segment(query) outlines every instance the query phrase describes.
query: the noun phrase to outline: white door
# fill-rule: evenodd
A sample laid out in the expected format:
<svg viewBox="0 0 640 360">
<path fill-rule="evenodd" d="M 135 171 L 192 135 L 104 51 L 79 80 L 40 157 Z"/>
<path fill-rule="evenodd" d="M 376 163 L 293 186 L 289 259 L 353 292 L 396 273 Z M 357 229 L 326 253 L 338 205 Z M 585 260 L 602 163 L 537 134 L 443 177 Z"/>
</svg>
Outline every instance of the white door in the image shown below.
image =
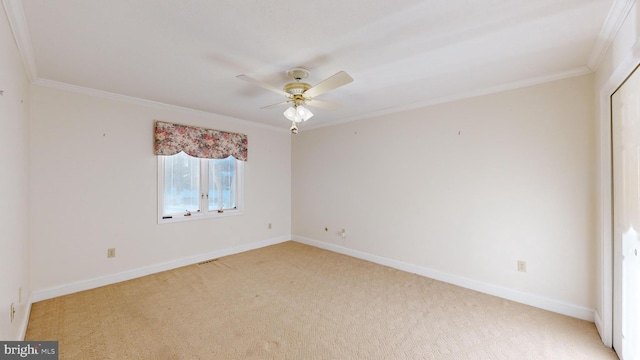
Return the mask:
<svg viewBox="0 0 640 360">
<path fill-rule="evenodd" d="M 613 181 L 614 293 L 614 347 L 621 360 L 640 360 L 640 191 L 640 70 L 636 69 L 632 74 L 612 96 L 612 135 Z"/>
</svg>

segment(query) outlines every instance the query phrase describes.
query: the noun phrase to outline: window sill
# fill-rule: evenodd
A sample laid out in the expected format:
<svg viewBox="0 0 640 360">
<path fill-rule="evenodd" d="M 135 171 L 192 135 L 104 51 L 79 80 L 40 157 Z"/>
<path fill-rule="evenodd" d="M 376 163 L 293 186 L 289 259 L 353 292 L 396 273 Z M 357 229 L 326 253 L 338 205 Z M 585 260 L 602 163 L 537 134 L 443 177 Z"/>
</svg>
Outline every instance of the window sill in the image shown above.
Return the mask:
<svg viewBox="0 0 640 360">
<path fill-rule="evenodd" d="M 210 212 L 205 214 L 203 213 L 193 213 L 189 216 L 179 215 L 175 215 L 170 218 L 164 218 L 160 215 L 158 219 L 158 224 L 162 224 L 179 222 L 199 220 L 212 219 L 234 216 L 242 215 L 244 211 L 237 209 L 231 209 L 229 210 L 225 210 L 222 212 Z"/>
</svg>

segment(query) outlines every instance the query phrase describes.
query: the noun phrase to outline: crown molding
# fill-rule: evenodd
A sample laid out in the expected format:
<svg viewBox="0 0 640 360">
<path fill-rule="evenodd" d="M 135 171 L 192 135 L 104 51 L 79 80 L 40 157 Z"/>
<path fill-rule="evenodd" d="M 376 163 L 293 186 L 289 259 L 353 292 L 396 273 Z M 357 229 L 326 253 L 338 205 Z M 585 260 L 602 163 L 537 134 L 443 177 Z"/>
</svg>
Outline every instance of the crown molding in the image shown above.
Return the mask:
<svg viewBox="0 0 640 360">
<path fill-rule="evenodd" d="M 397 113 L 440 104 L 452 102 L 500 92 L 512 90 L 565 79 L 589 74 L 594 72 L 587 66 L 583 66 L 574 69 L 545 76 L 541 76 L 529 79 L 499 85 L 491 87 L 483 88 L 455 94 L 450 96 L 436 98 L 395 107 L 392 107 L 333 122 L 329 122 L 307 127 L 304 129 L 309 130 L 324 127 L 331 126 L 354 121 Z"/>
<path fill-rule="evenodd" d="M 21 0 L 1 0 L 20 55 L 29 80 L 34 85 L 59 89 L 72 92 L 124 102 L 165 110 L 224 120 L 231 121 L 253 127 L 275 130 L 289 133 L 288 129 L 259 123 L 218 114 L 147 100 L 74 85 L 41 78 L 39 76 L 28 27 L 24 11 Z"/>
<path fill-rule="evenodd" d="M 599 67 L 620 29 L 637 0 L 615 0 L 602 27 L 595 45 L 588 59 L 587 65 L 592 71 L 596 71 Z"/>
<path fill-rule="evenodd" d="M 308 130 L 316 128 L 325 127 L 372 117 L 380 116 L 396 112 L 409 110 L 504 91 L 591 73 L 597 70 L 627 17 L 637 0 L 615 0 L 601 29 L 595 45 L 591 52 L 586 66 L 553 75 L 482 89 L 455 95 L 373 112 L 335 122 L 323 123 L 313 126 L 307 127 Z M 281 130 L 283 128 L 193 109 L 107 92 L 39 78 L 36 62 L 28 27 L 21 0 L 2 0 L 3 5 L 28 77 L 32 84 L 49 87 L 141 105 L 167 110 L 209 117 L 214 116 L 219 119 L 225 119 L 243 123 L 249 126 Z"/>
<path fill-rule="evenodd" d="M 279 131 L 289 133 L 288 129 L 232 117 L 215 113 L 158 102 L 110 92 L 70 84 L 46 79 L 39 78 L 31 84 L 33 85 L 52 88 L 91 96 L 138 105 L 155 108 L 156 109 L 170 111 L 221 120 L 230 121 L 237 124 L 241 124 L 252 127 Z"/>
<path fill-rule="evenodd" d="M 24 66 L 25 70 L 30 81 L 32 83 L 38 79 L 38 72 L 27 23 L 21 0 L 3 0 L 3 4 L 8 20 L 11 29 Z"/>
</svg>

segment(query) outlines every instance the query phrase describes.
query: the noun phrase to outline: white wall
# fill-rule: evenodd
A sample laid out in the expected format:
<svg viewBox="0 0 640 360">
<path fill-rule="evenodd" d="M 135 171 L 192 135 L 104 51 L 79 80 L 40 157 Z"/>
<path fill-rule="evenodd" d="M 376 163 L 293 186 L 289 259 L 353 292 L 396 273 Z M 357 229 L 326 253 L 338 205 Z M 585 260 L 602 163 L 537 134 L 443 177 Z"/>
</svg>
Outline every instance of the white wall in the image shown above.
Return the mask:
<svg viewBox="0 0 640 360">
<path fill-rule="evenodd" d="M 610 96 L 640 62 L 640 7 L 634 2 L 620 26 L 619 30 L 612 42 L 595 75 L 595 86 L 596 124 L 598 131 L 598 162 L 599 166 L 598 187 L 598 240 L 596 269 L 598 274 L 597 281 L 598 296 L 596 306 L 596 323 L 603 341 L 608 346 L 612 345 L 613 312 L 612 307 L 612 259 L 611 216 L 612 207 L 611 198 L 611 161 Z"/>
<path fill-rule="evenodd" d="M 0 189 L 0 197 L 2 204 L 0 208 L 0 340 L 16 340 L 21 339 L 26 328 L 28 313 L 27 305 L 30 288 L 30 270 L 29 266 L 28 225 L 29 214 L 28 199 L 29 123 L 28 119 L 29 97 L 29 83 L 25 72 L 3 7 L 0 5 L 0 88 L 4 93 L 0 98 L 0 152 L 1 156 Z M 10 304 L 15 303 L 16 315 L 14 321 L 10 322 Z M 22 302 L 19 301 L 19 290 L 22 286 Z"/>
<path fill-rule="evenodd" d="M 589 75 L 443 104 L 406 112 L 302 132 L 293 140 L 292 163 L 293 237 L 329 244 L 415 265 L 442 274 L 516 294 L 529 294 L 534 298 L 591 313 L 596 304 L 595 235 L 596 138 L 593 101 L 593 77 Z M 517 272 L 517 260 L 526 260 L 527 273 Z M 345 240 L 337 234 L 343 227 L 347 231 Z"/>
<path fill-rule="evenodd" d="M 247 125 L 239 121 L 187 111 L 181 112 L 99 97 L 48 87 L 34 86 L 32 90 L 31 113 L 31 222 L 33 290 L 40 292 L 94 280 L 120 273 L 140 274 L 139 269 L 263 241 L 279 241 L 290 238 L 291 225 L 290 160 L 290 136 L 287 132 Z M 212 219 L 165 224 L 157 224 L 157 158 L 153 153 L 154 120 L 173 122 L 247 134 L 249 143 L 249 159 L 245 165 L 245 206 L 243 215 Z M 116 258 L 107 259 L 107 248 L 116 247 Z M 44 298 L 68 291 L 62 290 L 37 297 Z M 273 223 L 273 229 L 269 230 L 267 224 Z"/>
</svg>

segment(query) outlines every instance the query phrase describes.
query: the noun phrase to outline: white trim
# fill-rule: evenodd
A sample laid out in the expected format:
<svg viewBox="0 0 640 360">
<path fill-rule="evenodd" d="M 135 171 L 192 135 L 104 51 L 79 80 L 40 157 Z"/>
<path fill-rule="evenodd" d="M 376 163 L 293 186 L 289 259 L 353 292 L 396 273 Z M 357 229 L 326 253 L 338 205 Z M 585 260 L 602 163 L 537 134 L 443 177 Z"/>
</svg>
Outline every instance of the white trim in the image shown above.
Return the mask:
<svg viewBox="0 0 640 360">
<path fill-rule="evenodd" d="M 637 0 L 615 0 L 602 27 L 595 45 L 588 59 L 587 66 L 594 71 L 598 69 L 610 47 L 636 1 Z"/>
<path fill-rule="evenodd" d="M 170 111 L 209 118 L 228 121 L 253 127 L 274 130 L 281 132 L 289 132 L 289 130 L 278 127 L 232 117 L 194 109 L 153 101 L 91 88 L 84 87 L 56 81 L 40 78 L 32 83 L 39 86 L 46 87 L 97 97 L 149 107 L 157 109 Z"/>
<path fill-rule="evenodd" d="M 533 78 L 485 88 L 478 89 L 452 95 L 396 107 L 392 107 L 336 121 L 310 124 L 310 126 L 305 125 L 308 130 L 361 120 L 362 119 L 386 115 L 440 104 L 462 100 L 490 94 L 502 92 L 531 86 L 565 79 L 589 74 L 593 72 L 590 68 L 584 66 L 550 75 L 537 77 Z"/>
<path fill-rule="evenodd" d="M 361 115 L 335 122 L 321 123 L 306 128 L 311 129 L 329 126 L 387 114 L 419 108 L 504 91 L 591 73 L 598 68 L 634 4 L 636 0 L 615 0 L 600 31 L 598 38 L 585 66 L 559 73 L 472 91 L 458 95 L 454 95 L 382 110 Z M 87 88 L 46 79 L 39 78 L 34 52 L 21 0 L 3 0 L 4 8 L 26 71 L 29 79 L 33 84 L 60 89 L 142 105 L 168 110 L 207 116 L 213 116 L 246 124 L 253 126 L 286 132 L 283 128 L 193 109 L 117 94 L 95 89 Z"/>
<path fill-rule="evenodd" d="M 611 153 L 611 115 L 610 97 L 614 92 L 640 62 L 640 39 L 630 50 L 628 56 L 619 64 L 599 91 L 600 111 L 600 215 L 601 231 L 600 235 L 601 243 L 601 266 L 602 270 L 601 279 L 602 288 L 601 297 L 602 308 L 600 334 L 603 343 L 609 347 L 613 347 L 613 242 L 612 233 L 613 229 L 612 220 L 612 187 L 611 178 L 612 174 Z"/>
<path fill-rule="evenodd" d="M 207 253 L 185 257 L 153 265 L 95 278 L 75 282 L 62 285 L 39 290 L 32 292 L 32 301 L 36 302 L 95 288 L 141 277 L 160 272 L 194 264 L 212 259 L 235 254 L 268 246 L 292 240 L 288 234 L 280 237 L 219 250 Z"/>
<path fill-rule="evenodd" d="M 35 57 L 31 41 L 23 6 L 20 0 L 3 0 L 4 7 L 8 20 L 11 29 L 19 52 L 26 72 L 30 82 L 32 83 L 38 79 L 38 74 Z"/>
<path fill-rule="evenodd" d="M 179 222 L 218 218 L 243 215 L 244 213 L 244 173 L 245 161 L 236 160 L 236 209 L 226 209 L 221 213 L 214 211 L 208 210 L 208 201 L 203 198 L 200 199 L 200 210 L 188 216 L 177 214 L 169 218 L 164 218 L 163 208 L 164 200 L 164 184 L 165 160 L 168 156 L 157 156 L 158 160 L 158 167 L 157 179 L 158 177 L 157 218 L 158 224 L 165 224 Z M 205 191 L 208 183 L 208 169 L 205 168 L 207 159 L 200 159 L 199 163 L 200 183 L 200 191 Z"/>
<path fill-rule="evenodd" d="M 162 219 L 162 215 L 158 215 L 157 224 L 161 225 L 166 224 L 177 223 L 182 222 L 204 220 L 209 219 L 217 219 L 235 216 L 240 216 L 244 214 L 243 210 L 239 208 L 237 209 L 228 209 L 223 211 L 222 213 L 212 212 L 200 213 L 202 212 L 194 213 L 188 216 L 180 215 L 174 215 L 170 218 Z M 160 207 L 157 211 L 161 211 Z"/>
<path fill-rule="evenodd" d="M 612 303 L 613 285 L 613 264 L 612 259 L 613 255 L 612 246 L 612 204 L 611 193 L 612 189 L 611 174 L 611 151 L 610 106 L 609 97 L 614 90 L 608 90 L 606 86 L 600 93 L 601 110 L 600 119 L 600 185 L 599 193 L 600 195 L 600 225 L 601 231 L 600 235 L 601 241 L 601 267 L 602 271 L 601 276 L 602 291 L 601 296 L 602 312 L 601 325 L 598 329 L 603 342 L 607 347 L 612 347 L 613 343 L 613 307 Z"/>
<path fill-rule="evenodd" d="M 34 52 L 30 36 L 29 30 L 21 0 L 2 0 L 6 14 L 29 80 L 34 85 L 48 87 L 103 98 L 135 104 L 154 108 L 210 118 L 230 121 L 248 126 L 273 130 L 280 132 L 289 132 L 288 130 L 281 127 L 246 120 L 199 110 L 138 98 L 70 84 L 41 78 L 39 76 Z"/>
<path fill-rule="evenodd" d="M 594 323 L 599 334 L 602 334 L 604 330 L 603 327 L 604 326 L 602 317 L 598 311 L 597 312 L 597 308 L 594 312 Z"/>
<path fill-rule="evenodd" d="M 509 300 L 543 309 L 580 319 L 593 322 L 594 320 L 594 309 L 589 308 L 556 300 L 533 294 L 523 292 L 451 274 L 396 260 L 387 258 L 332 244 L 300 236 L 293 235 L 294 241 L 361 259 L 408 272 L 477 291 Z"/>
<path fill-rule="evenodd" d="M 26 305 L 25 312 L 24 316 L 20 325 L 20 337 L 17 341 L 24 341 L 26 334 L 28 326 L 32 304 L 32 294 L 30 294 L 28 298 L 28 301 Z"/>
</svg>

